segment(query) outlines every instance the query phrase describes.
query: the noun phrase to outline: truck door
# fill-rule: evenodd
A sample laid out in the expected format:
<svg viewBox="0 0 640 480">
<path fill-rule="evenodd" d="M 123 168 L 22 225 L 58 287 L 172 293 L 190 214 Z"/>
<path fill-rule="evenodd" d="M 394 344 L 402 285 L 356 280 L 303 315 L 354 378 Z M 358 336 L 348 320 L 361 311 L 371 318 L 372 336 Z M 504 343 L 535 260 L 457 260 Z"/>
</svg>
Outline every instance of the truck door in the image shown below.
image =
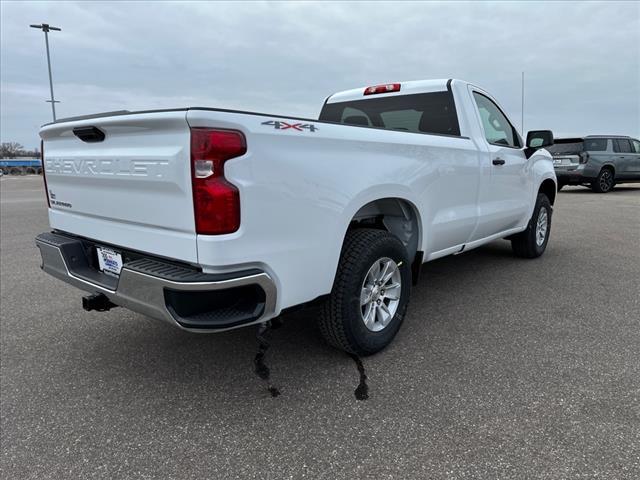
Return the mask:
<svg viewBox="0 0 640 480">
<path fill-rule="evenodd" d="M 479 240 L 510 229 L 524 225 L 528 220 L 533 187 L 528 162 L 523 150 L 522 142 L 516 130 L 496 103 L 485 93 L 470 87 L 473 100 L 475 104 L 477 117 L 483 133 L 487 154 L 484 159 L 480 184 L 478 208 L 479 212 L 478 225 L 470 241 Z"/>
</svg>

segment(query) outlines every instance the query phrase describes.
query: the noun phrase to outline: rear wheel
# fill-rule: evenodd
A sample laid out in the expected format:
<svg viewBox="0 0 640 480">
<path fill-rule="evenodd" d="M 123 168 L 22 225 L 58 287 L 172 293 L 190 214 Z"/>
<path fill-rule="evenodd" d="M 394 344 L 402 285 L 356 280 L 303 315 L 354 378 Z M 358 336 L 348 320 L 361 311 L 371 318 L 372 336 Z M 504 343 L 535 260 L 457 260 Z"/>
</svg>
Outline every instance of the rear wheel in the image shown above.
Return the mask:
<svg viewBox="0 0 640 480">
<path fill-rule="evenodd" d="M 606 193 L 612 190 L 615 184 L 614 175 L 613 171 L 609 168 L 604 167 L 600 172 L 597 178 L 591 183 L 591 187 L 594 192 L 599 193 Z"/>
<path fill-rule="evenodd" d="M 333 288 L 329 298 L 323 306 L 319 321 L 320 330 L 328 343 L 342 350 L 359 355 L 370 355 L 386 347 L 393 339 L 399 329 L 404 318 L 410 294 L 411 277 L 410 266 L 406 248 L 397 238 L 385 231 L 372 229 L 358 229 L 347 232 Z"/>
<path fill-rule="evenodd" d="M 512 247 L 515 255 L 525 258 L 535 258 L 541 256 L 545 251 L 548 241 L 550 232 L 552 209 L 551 204 L 547 196 L 539 192 L 533 213 L 526 230 L 518 234 L 511 237 Z"/>
</svg>

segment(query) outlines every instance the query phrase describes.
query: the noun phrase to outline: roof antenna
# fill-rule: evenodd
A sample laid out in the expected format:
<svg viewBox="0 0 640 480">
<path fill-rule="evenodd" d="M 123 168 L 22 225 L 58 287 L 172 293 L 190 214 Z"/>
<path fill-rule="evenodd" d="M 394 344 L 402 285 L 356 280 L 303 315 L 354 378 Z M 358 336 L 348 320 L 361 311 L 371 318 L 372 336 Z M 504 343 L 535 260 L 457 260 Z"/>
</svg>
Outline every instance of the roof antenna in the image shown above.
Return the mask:
<svg viewBox="0 0 640 480">
<path fill-rule="evenodd" d="M 524 97 L 525 77 L 525 73 L 523 70 L 522 74 L 521 95 L 521 136 L 524 137 Z"/>
</svg>

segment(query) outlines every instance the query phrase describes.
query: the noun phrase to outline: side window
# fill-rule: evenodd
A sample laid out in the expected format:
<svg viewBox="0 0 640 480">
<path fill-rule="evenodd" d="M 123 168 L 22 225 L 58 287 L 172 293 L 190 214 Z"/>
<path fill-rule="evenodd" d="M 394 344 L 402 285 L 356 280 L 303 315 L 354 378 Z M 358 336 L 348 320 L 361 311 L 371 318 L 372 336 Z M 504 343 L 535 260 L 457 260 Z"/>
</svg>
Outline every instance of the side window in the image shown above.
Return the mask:
<svg viewBox="0 0 640 480">
<path fill-rule="evenodd" d="M 635 153 L 640 154 L 640 141 L 634 139 L 632 142 L 633 148 Z"/>
<path fill-rule="evenodd" d="M 343 111 L 342 116 L 340 122 L 345 124 L 366 126 L 370 126 L 372 125 L 371 121 L 365 112 L 361 110 L 354 108 L 350 107 L 346 107 Z"/>
<path fill-rule="evenodd" d="M 520 142 L 515 130 L 506 117 L 493 101 L 478 92 L 473 92 L 476 104 L 481 118 L 486 140 L 491 144 L 520 148 Z"/>
<path fill-rule="evenodd" d="M 617 146 L 618 147 L 614 149 L 616 152 L 625 153 L 631 153 L 632 151 L 631 145 L 628 139 L 615 139 L 613 144 Z"/>
<path fill-rule="evenodd" d="M 584 142 L 584 151 L 607 151 L 607 142 L 608 142 L 606 138 L 587 138 Z M 614 151 L 617 151 L 617 149 L 614 141 Z"/>
</svg>

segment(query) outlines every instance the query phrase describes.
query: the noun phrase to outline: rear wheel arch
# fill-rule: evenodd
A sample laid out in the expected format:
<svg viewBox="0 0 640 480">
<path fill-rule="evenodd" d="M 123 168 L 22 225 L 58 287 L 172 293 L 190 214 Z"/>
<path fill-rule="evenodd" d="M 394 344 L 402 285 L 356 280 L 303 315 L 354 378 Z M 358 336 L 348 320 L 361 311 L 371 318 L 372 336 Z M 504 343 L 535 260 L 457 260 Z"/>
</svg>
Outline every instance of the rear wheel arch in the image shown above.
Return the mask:
<svg viewBox="0 0 640 480">
<path fill-rule="evenodd" d="M 359 228 L 373 228 L 385 230 L 400 240 L 407 250 L 409 259 L 412 263 L 417 255 L 422 243 L 422 224 L 417 207 L 409 200 L 399 197 L 387 197 L 371 201 L 359 208 L 350 220 L 347 230 L 343 236 L 343 243 L 348 231 Z"/>
<path fill-rule="evenodd" d="M 615 166 L 612 164 L 606 164 L 602 166 L 601 171 L 605 169 L 609 169 L 613 175 L 615 180 L 615 175 L 616 171 Z"/>
</svg>

